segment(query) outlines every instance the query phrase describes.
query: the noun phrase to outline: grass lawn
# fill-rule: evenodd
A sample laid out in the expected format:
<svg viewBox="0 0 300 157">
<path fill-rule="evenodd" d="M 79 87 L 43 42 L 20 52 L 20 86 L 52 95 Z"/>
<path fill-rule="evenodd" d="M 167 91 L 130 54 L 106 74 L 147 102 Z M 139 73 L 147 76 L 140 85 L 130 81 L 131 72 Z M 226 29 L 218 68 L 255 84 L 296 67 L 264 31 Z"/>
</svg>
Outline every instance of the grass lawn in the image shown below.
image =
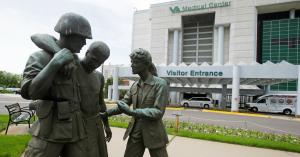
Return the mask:
<svg viewBox="0 0 300 157">
<path fill-rule="evenodd" d="M 8 120 L 9 119 L 8 115 L 0 115 L 0 132 L 6 129 Z M 34 121 L 33 118 L 34 120 L 33 116 L 31 119 L 31 123 L 35 122 Z M 27 124 L 26 122 L 22 122 L 22 123 Z M 14 125 L 16 124 L 12 124 L 10 125 Z M 34 118 L 37 119 L 37 117 Z"/>
<path fill-rule="evenodd" d="M 8 115 L 0 115 L 0 132 L 6 129 L 7 124 L 8 120 Z"/>
<path fill-rule="evenodd" d="M 0 157 L 20 157 L 22 153 L 23 153 L 30 138 L 30 135 L 0 135 Z M 6 127 L 8 120 L 8 115 L 0 115 L 0 132 L 4 131 L 6 128 Z"/>
<path fill-rule="evenodd" d="M 31 137 L 30 135 L 15 135 L 17 136 L 11 135 L 0 135 L 0 157 L 20 157 L 21 155 L 24 151 L 27 145 L 27 144 Z"/>
<path fill-rule="evenodd" d="M 123 128 L 127 128 L 128 124 L 129 123 L 123 122 L 113 121 L 109 121 L 110 126 L 113 127 Z"/>
</svg>

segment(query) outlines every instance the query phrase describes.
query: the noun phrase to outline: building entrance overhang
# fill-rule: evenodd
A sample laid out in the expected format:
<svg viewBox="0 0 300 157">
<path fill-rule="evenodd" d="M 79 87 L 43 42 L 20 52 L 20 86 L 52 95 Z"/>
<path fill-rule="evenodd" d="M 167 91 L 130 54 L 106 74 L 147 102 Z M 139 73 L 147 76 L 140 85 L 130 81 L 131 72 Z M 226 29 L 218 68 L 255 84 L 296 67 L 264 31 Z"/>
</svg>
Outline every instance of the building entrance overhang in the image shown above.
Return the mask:
<svg viewBox="0 0 300 157">
<path fill-rule="evenodd" d="M 170 91 L 180 92 L 187 93 L 220 93 L 224 92 L 221 85 L 221 87 L 177 87 L 171 86 L 170 89 Z M 266 92 L 265 91 L 264 89 L 261 89 L 256 86 L 245 86 L 241 85 L 240 88 L 240 95 L 262 95 Z M 232 89 L 227 87 L 226 92 L 227 93 L 232 93 Z"/>
<path fill-rule="evenodd" d="M 172 84 L 177 84 L 181 86 L 194 87 L 200 87 L 201 85 L 220 84 L 232 84 L 232 81 L 235 76 L 233 75 L 234 67 L 238 67 L 239 73 L 240 85 L 270 85 L 288 81 L 297 80 L 298 76 L 298 65 L 294 65 L 284 61 L 277 64 L 271 62 L 267 62 L 263 64 L 256 63 L 250 64 L 243 64 L 231 65 L 233 64 L 217 65 L 218 64 L 211 65 L 203 63 L 202 65 L 197 65 L 193 63 L 188 66 L 183 63 L 179 65 L 172 64 L 168 65 L 160 65 L 156 66 L 159 77 L 163 78 Z M 128 67 L 124 66 L 125 67 L 119 67 L 118 72 L 118 77 L 124 78 L 132 80 L 136 80 L 138 76 L 132 74 L 131 68 L 129 65 Z"/>
<path fill-rule="evenodd" d="M 299 83 L 299 65 L 294 65 L 289 63 L 285 61 L 275 64 L 269 61 L 263 64 L 256 63 L 248 64 L 228 64 L 222 65 L 216 64 L 210 65 L 206 63 L 199 65 L 194 63 L 187 65 L 183 63 L 178 65 L 173 64 L 167 65 L 156 65 L 158 76 L 164 79 L 170 83 L 171 90 L 179 90 L 184 91 L 188 89 L 193 90 L 198 90 L 205 89 L 212 91 L 218 92 L 218 88 L 209 88 L 209 86 L 218 84 L 219 85 L 231 85 L 232 100 L 231 111 L 238 111 L 239 98 L 241 86 L 244 85 L 271 85 L 289 81 L 298 80 Z M 131 80 L 137 80 L 138 76 L 132 74 L 131 66 L 124 66 L 122 67 L 117 67 L 114 72 L 113 99 L 116 100 L 118 99 L 118 77 Z M 300 115 L 300 101 L 297 100 L 296 111 L 296 115 Z M 298 86 L 298 99 L 300 100 L 300 96 L 299 85 Z M 257 95 L 261 94 L 261 92 L 257 91 Z M 249 92 L 252 90 L 248 90 Z"/>
</svg>

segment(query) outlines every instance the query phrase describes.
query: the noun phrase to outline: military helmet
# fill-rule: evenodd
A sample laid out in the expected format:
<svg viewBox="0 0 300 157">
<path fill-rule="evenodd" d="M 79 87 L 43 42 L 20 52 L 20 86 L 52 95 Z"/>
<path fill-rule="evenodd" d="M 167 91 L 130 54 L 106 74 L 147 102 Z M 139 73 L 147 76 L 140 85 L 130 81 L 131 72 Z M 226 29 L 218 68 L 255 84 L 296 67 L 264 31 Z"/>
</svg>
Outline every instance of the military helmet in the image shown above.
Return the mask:
<svg viewBox="0 0 300 157">
<path fill-rule="evenodd" d="M 65 14 L 61 16 L 54 29 L 57 32 L 64 35 L 69 35 L 76 34 L 84 37 L 90 39 L 92 39 L 91 27 L 87 19 L 80 15 L 73 13 L 65 13 Z"/>
</svg>

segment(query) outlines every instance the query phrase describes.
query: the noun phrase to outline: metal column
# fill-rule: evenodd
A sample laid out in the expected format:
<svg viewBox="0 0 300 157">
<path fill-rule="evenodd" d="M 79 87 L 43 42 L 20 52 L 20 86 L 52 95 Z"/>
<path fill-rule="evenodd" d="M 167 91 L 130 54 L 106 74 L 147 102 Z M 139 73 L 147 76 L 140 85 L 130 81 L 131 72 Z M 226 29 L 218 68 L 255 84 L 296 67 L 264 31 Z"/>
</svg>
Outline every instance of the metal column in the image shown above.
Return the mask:
<svg viewBox="0 0 300 157">
<path fill-rule="evenodd" d="M 218 44 L 217 51 L 218 53 L 217 62 L 222 65 L 224 64 L 224 27 L 225 26 L 222 25 L 218 26 Z"/>
<path fill-rule="evenodd" d="M 217 59 L 218 55 L 218 46 L 217 48 L 218 44 L 218 29 L 216 28 L 214 28 L 213 43 L 214 47 L 213 48 L 213 63 L 217 63 L 218 61 L 218 57 Z"/>
<path fill-rule="evenodd" d="M 221 100 L 220 104 L 221 108 L 225 109 L 226 107 L 226 101 L 227 91 L 226 93 L 227 89 L 227 84 L 222 84 L 222 89 Z"/>
<path fill-rule="evenodd" d="M 107 90 L 108 94 L 108 100 L 112 100 L 112 85 L 109 85 L 108 88 L 108 92 Z"/>
<path fill-rule="evenodd" d="M 297 96 L 297 102 L 295 108 L 295 115 L 296 117 L 300 117 L 300 64 L 298 67 L 298 81 Z"/>
<path fill-rule="evenodd" d="M 239 68 L 236 64 L 234 67 L 233 65 L 233 70 L 232 87 L 232 98 L 231 111 L 234 112 L 238 112 L 239 110 L 239 100 L 240 102 L 239 95 L 240 79 Z"/>
<path fill-rule="evenodd" d="M 173 62 L 176 66 L 178 63 L 178 57 L 179 55 L 178 53 L 179 49 L 178 51 L 179 45 L 179 30 L 174 30 L 173 46 L 172 60 L 172 64 Z M 170 97 L 171 101 L 170 104 L 176 105 L 178 103 L 177 99 L 178 101 L 178 96 L 177 92 L 172 91 L 171 93 L 170 91 Z"/>
<path fill-rule="evenodd" d="M 294 19 L 295 17 L 295 9 L 291 9 L 293 10 L 290 10 L 290 19 Z"/>
<path fill-rule="evenodd" d="M 113 93 L 112 97 L 113 101 L 117 101 L 119 98 L 118 83 L 118 79 L 119 79 L 118 75 L 118 71 L 119 71 L 118 67 L 115 67 L 113 73 L 114 71 L 113 76 Z"/>
<path fill-rule="evenodd" d="M 172 63 L 176 64 L 177 66 L 178 62 L 178 58 L 179 54 L 178 56 L 179 41 L 179 30 L 174 30 L 174 34 L 173 45 L 173 50 L 172 59 Z"/>
<path fill-rule="evenodd" d="M 225 64 L 224 63 L 224 27 L 223 25 L 219 25 L 217 28 L 217 36 L 216 34 L 217 38 L 217 53 L 213 53 L 217 55 L 218 56 L 214 57 L 216 62 L 221 65 Z M 217 95 L 219 102 L 219 108 L 222 109 L 224 104 L 226 104 L 222 101 L 224 101 L 224 96 L 226 100 L 226 95 L 224 95 L 224 86 L 226 86 L 227 85 L 222 85 L 222 92 L 221 94 L 217 94 Z"/>
</svg>

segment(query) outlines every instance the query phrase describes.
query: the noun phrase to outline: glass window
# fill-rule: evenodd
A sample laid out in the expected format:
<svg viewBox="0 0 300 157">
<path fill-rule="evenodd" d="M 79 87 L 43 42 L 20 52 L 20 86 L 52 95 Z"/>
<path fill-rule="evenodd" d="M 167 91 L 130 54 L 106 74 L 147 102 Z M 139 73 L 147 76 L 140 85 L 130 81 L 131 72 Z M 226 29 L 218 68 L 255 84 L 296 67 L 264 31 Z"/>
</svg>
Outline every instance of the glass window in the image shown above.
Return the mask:
<svg viewBox="0 0 300 157">
<path fill-rule="evenodd" d="M 200 98 L 197 100 L 202 101 L 211 101 L 207 98 Z"/>
<path fill-rule="evenodd" d="M 272 103 L 277 103 L 277 100 L 273 98 L 269 101 Z"/>
<path fill-rule="evenodd" d="M 293 103 L 292 99 L 288 99 L 286 100 L 287 104 L 292 104 Z"/>
<path fill-rule="evenodd" d="M 282 98 L 277 101 L 282 104 L 284 103 L 284 99 Z"/>
<path fill-rule="evenodd" d="M 262 99 L 257 102 L 258 103 L 266 103 L 266 99 Z"/>
<path fill-rule="evenodd" d="M 213 18 L 209 21 L 204 20 L 204 24 L 203 21 L 196 18 L 191 20 L 194 22 L 189 21 L 188 24 L 184 22 L 183 33 L 183 40 L 182 51 L 183 49 L 182 58 L 182 62 L 184 62 L 187 64 L 194 62 L 197 64 L 200 64 L 204 62 L 208 62 L 210 64 L 212 63 L 213 51 L 213 36 L 214 38 L 213 31 L 214 29 L 213 24 Z"/>
<path fill-rule="evenodd" d="M 262 40 L 262 62 L 265 62 L 269 60 L 274 63 L 282 62 L 282 60 L 286 60 L 287 62 L 292 63 L 298 65 L 300 64 L 300 39 L 299 41 L 300 32 L 299 21 L 300 17 L 295 19 L 289 19 L 273 20 L 263 21 Z M 296 81 L 291 84 L 289 83 L 282 83 L 270 86 L 272 91 L 296 91 L 297 89 Z"/>
</svg>

